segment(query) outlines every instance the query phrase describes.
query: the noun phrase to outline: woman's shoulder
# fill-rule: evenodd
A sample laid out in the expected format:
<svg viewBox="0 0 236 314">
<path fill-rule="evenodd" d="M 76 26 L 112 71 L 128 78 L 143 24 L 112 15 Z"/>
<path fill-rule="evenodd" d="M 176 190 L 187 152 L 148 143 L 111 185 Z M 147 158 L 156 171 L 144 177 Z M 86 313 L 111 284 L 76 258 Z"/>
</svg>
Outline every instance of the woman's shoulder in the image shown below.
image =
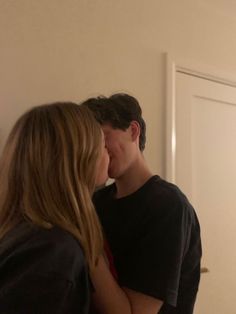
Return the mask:
<svg viewBox="0 0 236 314">
<path fill-rule="evenodd" d="M 33 268 L 35 273 L 47 273 L 49 272 L 65 276 L 68 280 L 72 280 L 76 274 L 78 274 L 82 271 L 87 272 L 87 264 L 85 260 L 84 254 L 79 242 L 73 235 L 61 228 L 56 226 L 48 229 L 32 225 L 23 224 L 18 226 L 11 231 L 0 244 L 0 270 L 13 264 L 23 268 L 30 266 L 32 270 Z"/>
<path fill-rule="evenodd" d="M 85 264 L 85 259 L 83 251 L 79 241 L 75 236 L 71 233 L 58 226 L 55 226 L 50 229 L 36 228 L 32 241 L 31 245 L 35 247 L 35 246 L 40 248 L 40 246 L 45 249 L 49 257 L 57 259 L 59 263 L 66 264 L 63 266 L 69 266 L 65 263 L 77 263 L 77 266 Z"/>
</svg>

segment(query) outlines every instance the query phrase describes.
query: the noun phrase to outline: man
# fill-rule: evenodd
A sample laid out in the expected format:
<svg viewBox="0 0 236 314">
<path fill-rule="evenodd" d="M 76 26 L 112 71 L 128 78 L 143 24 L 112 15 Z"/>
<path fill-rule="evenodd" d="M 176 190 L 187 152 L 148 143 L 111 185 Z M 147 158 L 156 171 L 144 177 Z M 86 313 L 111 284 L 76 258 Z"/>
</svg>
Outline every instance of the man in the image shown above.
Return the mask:
<svg viewBox="0 0 236 314">
<path fill-rule="evenodd" d="M 147 165 L 143 155 L 146 139 L 145 135 L 146 127 L 142 115 L 142 111 L 137 100 L 132 96 L 125 94 L 115 94 L 108 98 L 104 97 L 91 98 L 83 103 L 92 110 L 97 120 L 102 126 L 105 136 L 105 140 L 110 159 L 109 170 L 109 177 L 115 179 L 114 183 L 98 191 L 94 197 L 94 202 L 107 239 L 110 245 L 113 256 L 119 284 L 123 289 L 131 302 L 134 313 L 144 313 L 141 309 L 145 309 L 145 313 L 164 313 L 192 314 L 199 284 L 201 251 L 200 228 L 195 211 L 183 193 L 174 185 L 163 180 L 157 175 L 153 175 Z"/>
</svg>

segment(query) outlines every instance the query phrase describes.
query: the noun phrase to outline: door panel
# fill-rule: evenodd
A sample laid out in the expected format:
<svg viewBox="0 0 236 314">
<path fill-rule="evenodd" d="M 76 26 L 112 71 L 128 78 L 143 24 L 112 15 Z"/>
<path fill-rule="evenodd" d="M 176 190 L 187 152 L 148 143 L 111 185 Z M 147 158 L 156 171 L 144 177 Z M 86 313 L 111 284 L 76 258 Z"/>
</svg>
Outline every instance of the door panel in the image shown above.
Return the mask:
<svg viewBox="0 0 236 314">
<path fill-rule="evenodd" d="M 203 253 L 202 266 L 208 268 L 210 272 L 202 274 L 199 292 L 195 310 L 195 314 L 231 314 L 235 312 L 234 296 L 236 289 L 236 88 L 186 74 L 176 72 L 176 184 L 180 186 L 187 195 L 194 206 L 200 220 L 203 246 Z"/>
</svg>

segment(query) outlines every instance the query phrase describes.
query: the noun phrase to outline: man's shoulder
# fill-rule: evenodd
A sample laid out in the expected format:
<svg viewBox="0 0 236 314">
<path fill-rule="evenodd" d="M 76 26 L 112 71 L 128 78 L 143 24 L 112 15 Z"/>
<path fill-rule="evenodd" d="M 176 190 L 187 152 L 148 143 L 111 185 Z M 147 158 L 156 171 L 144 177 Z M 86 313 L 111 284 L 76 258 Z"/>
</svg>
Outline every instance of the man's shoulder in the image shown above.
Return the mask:
<svg viewBox="0 0 236 314">
<path fill-rule="evenodd" d="M 189 213 L 194 211 L 193 208 L 185 194 L 181 190 L 178 186 L 172 183 L 167 181 L 156 175 L 151 178 L 151 179 L 147 186 L 143 191 L 142 199 L 148 206 L 152 212 L 157 214 L 162 212 L 166 215 L 172 214 L 181 215 L 185 213 Z"/>
<path fill-rule="evenodd" d="M 180 189 L 174 184 L 163 179 L 159 176 L 158 175 L 154 175 L 143 187 L 143 188 L 140 192 L 144 194 L 148 195 L 152 198 L 160 200 L 173 200 L 175 201 L 180 198 L 184 197 L 184 195 Z"/>
</svg>

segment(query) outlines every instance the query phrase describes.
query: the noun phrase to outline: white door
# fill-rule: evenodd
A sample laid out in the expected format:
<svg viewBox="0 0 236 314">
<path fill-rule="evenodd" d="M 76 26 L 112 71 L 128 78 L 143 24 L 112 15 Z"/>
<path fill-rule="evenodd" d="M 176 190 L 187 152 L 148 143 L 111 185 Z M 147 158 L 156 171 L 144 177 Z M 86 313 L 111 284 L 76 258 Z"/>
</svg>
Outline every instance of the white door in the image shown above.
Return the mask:
<svg viewBox="0 0 236 314">
<path fill-rule="evenodd" d="M 201 226 L 203 249 L 202 267 L 206 267 L 210 271 L 202 274 L 199 293 L 194 314 L 231 314 L 236 313 L 236 304 L 235 300 L 236 288 L 236 91 L 235 87 L 186 74 L 176 72 L 176 109 L 175 113 L 176 133 L 175 181 L 187 195 L 194 206 L 198 215 Z"/>
</svg>

